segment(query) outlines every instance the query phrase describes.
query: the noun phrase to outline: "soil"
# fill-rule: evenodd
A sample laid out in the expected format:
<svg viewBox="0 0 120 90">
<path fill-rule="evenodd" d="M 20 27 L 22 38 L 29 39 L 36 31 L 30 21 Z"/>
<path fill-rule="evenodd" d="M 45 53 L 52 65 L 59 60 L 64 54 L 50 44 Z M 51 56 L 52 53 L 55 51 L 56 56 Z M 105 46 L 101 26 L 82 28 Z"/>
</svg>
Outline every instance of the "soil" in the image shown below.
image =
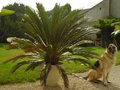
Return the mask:
<svg viewBox="0 0 120 90">
<path fill-rule="evenodd" d="M 17 84 L 5 85 L 0 85 L 0 90 L 120 90 L 120 65 L 114 67 L 113 68 L 110 74 L 109 79 L 110 82 L 112 82 L 107 85 L 109 86 L 104 86 L 102 82 L 97 83 L 93 83 L 85 80 L 83 78 L 79 78 L 84 76 L 87 74 L 85 73 L 76 73 L 72 75 L 68 75 L 69 79 L 69 80 L 70 86 L 69 84 L 69 89 L 64 88 L 63 82 L 61 79 L 59 83 L 60 85 L 60 87 L 55 87 L 51 89 L 50 87 L 47 87 L 47 89 L 45 88 L 43 89 L 40 85 L 39 81 L 32 83 Z"/>
</svg>

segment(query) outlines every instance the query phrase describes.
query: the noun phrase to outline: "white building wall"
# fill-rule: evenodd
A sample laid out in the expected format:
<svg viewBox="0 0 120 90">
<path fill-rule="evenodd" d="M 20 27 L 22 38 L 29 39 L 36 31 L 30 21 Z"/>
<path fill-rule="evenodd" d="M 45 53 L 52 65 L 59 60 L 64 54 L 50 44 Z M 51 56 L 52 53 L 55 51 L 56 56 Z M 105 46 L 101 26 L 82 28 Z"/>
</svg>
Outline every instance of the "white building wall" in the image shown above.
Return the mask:
<svg viewBox="0 0 120 90">
<path fill-rule="evenodd" d="M 88 22 L 93 22 L 106 17 L 109 16 L 109 0 L 105 0 L 103 1 L 89 10 L 85 15 L 85 18 L 89 19 L 88 20 Z"/>
<path fill-rule="evenodd" d="M 120 0 L 111 0 L 111 14 L 113 17 L 120 18 Z"/>
</svg>

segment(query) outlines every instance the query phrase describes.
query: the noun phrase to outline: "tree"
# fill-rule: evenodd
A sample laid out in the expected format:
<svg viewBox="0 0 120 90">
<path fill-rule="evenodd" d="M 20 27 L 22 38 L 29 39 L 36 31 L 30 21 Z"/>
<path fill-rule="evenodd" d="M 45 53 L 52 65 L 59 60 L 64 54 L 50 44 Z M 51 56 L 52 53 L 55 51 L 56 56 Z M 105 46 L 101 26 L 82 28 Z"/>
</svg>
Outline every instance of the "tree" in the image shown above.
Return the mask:
<svg viewBox="0 0 120 90">
<path fill-rule="evenodd" d="M 63 78 L 65 87 L 68 87 L 69 85 L 68 79 L 66 74 L 64 70 L 60 65 L 61 65 L 63 60 L 72 61 L 79 61 L 84 64 L 87 65 L 91 65 L 89 62 L 89 58 L 98 58 L 97 54 L 86 50 L 79 46 L 82 44 L 89 42 L 89 36 L 94 33 L 95 33 L 95 31 L 91 29 L 92 30 L 85 29 L 80 25 L 84 22 L 83 15 L 80 14 L 80 10 L 75 10 L 71 11 L 71 6 L 68 4 L 67 4 L 63 6 L 58 6 L 60 5 L 56 4 L 53 10 L 51 10 L 51 14 L 48 14 L 48 12 L 46 12 L 42 4 L 37 3 L 37 12 L 29 7 L 26 7 L 26 12 L 23 16 L 24 22 L 23 21 L 23 25 L 25 28 L 24 33 L 30 38 L 32 38 L 30 40 L 26 39 L 16 38 L 14 37 L 6 39 L 13 44 L 12 45 L 16 44 L 19 48 L 23 49 L 26 53 L 26 54 L 16 56 L 4 62 L 5 63 L 16 60 L 19 58 L 30 57 L 35 59 L 33 60 L 23 61 L 19 63 L 13 68 L 13 72 L 17 70 L 20 66 L 27 64 L 29 64 L 29 65 L 26 70 L 26 71 L 30 70 L 34 70 L 37 66 L 44 65 L 44 67 L 41 72 L 40 77 L 41 82 L 44 86 L 47 82 L 47 78 L 49 74 L 52 69 L 52 66 L 55 66 L 59 72 L 62 77 Z"/>
<path fill-rule="evenodd" d="M 1 16 L 9 15 L 14 14 L 14 11 L 6 9 L 2 9 L 0 13 L 0 36 L 3 36 L 1 35 L 5 33 L 2 33 L 1 22 Z"/>
<path fill-rule="evenodd" d="M 14 36 L 19 37 L 23 37 L 23 34 L 21 30 L 22 30 L 21 24 L 22 20 L 22 18 L 20 16 L 21 13 L 24 13 L 25 8 L 23 4 L 19 4 L 15 3 L 13 5 L 9 5 L 5 7 L 3 7 L 3 10 L 9 9 L 10 10 L 14 10 L 14 14 L 9 15 L 5 16 L 2 16 L 0 19 L 1 19 L 0 22 L 0 42 L 6 42 L 6 38 L 9 37 L 14 37 L 12 36 L 16 37 Z M 8 12 L 11 13 L 13 13 L 13 12 L 10 12 L 10 11 Z M 7 11 L 3 11 L 5 12 L 7 12 Z"/>
<path fill-rule="evenodd" d="M 95 27 L 100 29 L 101 39 L 102 44 L 101 42 L 102 46 L 103 47 L 107 47 L 107 46 L 111 41 L 112 40 L 111 33 L 114 31 L 115 27 L 111 25 L 114 24 L 112 23 L 119 22 L 120 20 L 120 19 L 111 17 L 112 18 L 107 18 L 101 19 L 100 18 L 99 23 L 94 26 Z"/>
</svg>

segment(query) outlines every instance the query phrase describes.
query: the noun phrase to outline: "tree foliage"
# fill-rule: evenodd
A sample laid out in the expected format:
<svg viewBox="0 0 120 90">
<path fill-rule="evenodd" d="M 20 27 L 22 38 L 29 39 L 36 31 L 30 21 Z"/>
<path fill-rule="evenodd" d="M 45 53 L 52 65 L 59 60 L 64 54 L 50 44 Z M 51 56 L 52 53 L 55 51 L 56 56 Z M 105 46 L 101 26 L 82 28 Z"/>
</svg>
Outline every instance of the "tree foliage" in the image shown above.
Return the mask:
<svg viewBox="0 0 120 90">
<path fill-rule="evenodd" d="M 0 13 L 0 16 L 2 16 L 14 14 L 14 11 L 6 9 L 2 9 Z"/>
<path fill-rule="evenodd" d="M 14 14 L 10 15 L 8 15 L 0 17 L 0 42 L 6 42 L 6 38 L 9 37 L 15 36 L 13 37 L 17 36 L 18 37 L 23 37 L 22 29 L 21 25 L 22 19 L 19 15 L 22 13 L 24 13 L 25 8 L 23 4 L 19 4 L 15 3 L 13 5 L 9 5 L 5 7 L 3 7 L 3 10 L 10 9 L 8 10 L 13 10 L 14 12 Z M 3 11 L 6 12 L 8 11 Z"/>
<path fill-rule="evenodd" d="M 107 47 L 108 44 L 112 42 L 112 39 L 111 34 L 115 29 L 119 28 L 116 24 L 115 26 L 115 22 L 117 24 L 118 21 L 119 23 L 120 19 L 118 18 L 110 17 L 112 18 L 107 18 L 101 19 L 97 22 L 99 23 L 93 26 L 100 29 L 101 39 L 102 48 L 103 47 Z"/>
</svg>

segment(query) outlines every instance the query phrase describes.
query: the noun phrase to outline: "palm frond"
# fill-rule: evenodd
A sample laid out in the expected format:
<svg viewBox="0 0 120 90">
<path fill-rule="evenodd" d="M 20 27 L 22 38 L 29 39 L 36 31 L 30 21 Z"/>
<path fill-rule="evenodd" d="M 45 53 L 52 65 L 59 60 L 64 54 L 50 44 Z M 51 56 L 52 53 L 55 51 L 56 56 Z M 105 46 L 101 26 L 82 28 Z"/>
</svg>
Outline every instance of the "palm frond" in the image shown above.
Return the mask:
<svg viewBox="0 0 120 90">
<path fill-rule="evenodd" d="M 7 62 L 15 61 L 22 58 L 28 57 L 32 57 L 34 55 L 32 54 L 22 54 L 15 56 L 3 62 L 4 63 L 9 63 Z"/>
<path fill-rule="evenodd" d="M 42 38 L 44 43 L 46 46 L 50 44 L 50 27 L 48 17 L 48 15 L 44 8 L 42 4 L 37 3 L 36 6 L 37 4 L 38 14 L 39 16 L 41 21 L 41 25 L 42 29 L 40 30 L 42 34 L 41 37 Z"/>
<path fill-rule="evenodd" d="M 84 57 L 88 59 L 90 58 L 94 58 L 99 59 L 100 57 L 100 55 L 94 52 L 80 48 L 78 47 L 79 48 L 74 48 L 73 51 L 73 55 L 83 56 Z"/>
<path fill-rule="evenodd" d="M 41 85 L 46 85 L 46 81 L 49 73 L 51 69 L 51 64 L 47 64 L 42 70 L 40 75 L 40 79 Z"/>
<path fill-rule="evenodd" d="M 110 34 L 114 37 L 119 34 L 120 34 L 120 30 L 117 30 L 115 31 Z"/>
<path fill-rule="evenodd" d="M 64 69 L 58 65 L 56 65 L 61 75 L 64 82 L 65 87 L 67 87 L 68 89 L 69 85 L 69 81 Z"/>
<path fill-rule="evenodd" d="M 90 68 L 92 65 L 88 59 L 80 58 L 73 57 L 65 59 L 68 61 L 72 61 L 77 62 L 77 61 L 83 63 L 81 64 L 88 65 Z"/>
<path fill-rule="evenodd" d="M 41 70 L 40 77 L 40 81 L 42 86 L 46 84 L 45 83 L 44 80 L 46 71 L 45 67 Z"/>
<path fill-rule="evenodd" d="M 20 48 L 24 50 L 26 52 L 34 52 L 40 50 L 38 48 L 38 44 L 37 43 L 33 43 L 33 42 L 27 39 L 21 38 L 12 37 L 8 37 L 7 40 L 10 44 L 9 43 L 6 47 L 6 49 L 11 49 Z"/>
<path fill-rule="evenodd" d="M 72 39 L 73 38 L 69 36 L 71 35 L 72 36 L 71 34 L 75 35 L 76 29 L 77 28 L 79 28 L 77 27 L 81 25 L 78 23 L 77 22 L 79 21 L 75 20 L 77 21 L 73 21 L 76 19 L 72 17 L 76 17 L 74 16 L 79 12 L 77 11 L 73 11 L 71 12 L 67 15 L 65 19 L 63 17 L 63 21 L 59 23 L 61 24 L 58 26 L 58 28 L 57 33 L 55 39 L 56 37 L 56 41 L 58 44 L 58 42 L 62 45 L 63 43 L 63 45 L 67 43 L 67 42 L 65 41 L 70 40 Z M 78 24 L 75 24 L 76 23 Z M 67 39 L 68 38 L 70 39 Z"/>
<path fill-rule="evenodd" d="M 39 18 L 36 12 L 30 8 L 28 7 L 26 7 L 26 11 L 27 15 L 25 15 L 22 17 L 26 20 L 24 21 L 28 21 L 24 24 L 24 27 L 26 27 L 26 30 L 25 31 L 28 35 L 36 40 L 38 41 L 36 42 L 39 42 L 41 44 L 42 48 L 46 46 L 47 42 L 46 41 L 46 36 L 43 28 L 43 24 L 41 20 L 41 18 Z"/>
<path fill-rule="evenodd" d="M 12 73 L 15 72 L 16 70 L 22 66 L 27 64 L 30 64 L 27 69 L 25 71 L 31 70 L 30 69 L 35 69 L 39 65 L 43 64 L 44 62 L 40 60 L 27 60 L 27 61 L 22 61 L 22 62 L 20 62 L 13 67 L 12 69 Z M 30 66 L 33 65 L 33 66 Z M 37 64 L 37 65 L 36 64 Z M 36 65 L 36 66 L 35 66 Z"/>
<path fill-rule="evenodd" d="M 84 44 L 93 44 L 93 41 L 91 40 L 80 40 L 79 42 L 75 43 L 75 44 L 70 46 L 69 48 L 75 48 Z"/>
<path fill-rule="evenodd" d="M 26 69 L 25 71 L 34 70 L 37 66 L 44 65 L 46 63 L 44 61 L 38 60 L 33 60 L 30 64 Z"/>
</svg>

